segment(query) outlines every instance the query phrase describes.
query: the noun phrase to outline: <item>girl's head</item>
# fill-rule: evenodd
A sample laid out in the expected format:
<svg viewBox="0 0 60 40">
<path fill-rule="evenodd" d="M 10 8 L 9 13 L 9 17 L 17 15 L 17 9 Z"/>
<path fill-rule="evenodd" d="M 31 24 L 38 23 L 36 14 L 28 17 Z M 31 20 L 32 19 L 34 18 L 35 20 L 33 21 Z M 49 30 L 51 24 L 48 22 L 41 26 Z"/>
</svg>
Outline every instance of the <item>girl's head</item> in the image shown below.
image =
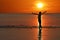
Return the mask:
<svg viewBox="0 0 60 40">
<path fill-rule="evenodd" d="M 41 12 L 39 12 L 39 15 L 41 15 Z"/>
</svg>

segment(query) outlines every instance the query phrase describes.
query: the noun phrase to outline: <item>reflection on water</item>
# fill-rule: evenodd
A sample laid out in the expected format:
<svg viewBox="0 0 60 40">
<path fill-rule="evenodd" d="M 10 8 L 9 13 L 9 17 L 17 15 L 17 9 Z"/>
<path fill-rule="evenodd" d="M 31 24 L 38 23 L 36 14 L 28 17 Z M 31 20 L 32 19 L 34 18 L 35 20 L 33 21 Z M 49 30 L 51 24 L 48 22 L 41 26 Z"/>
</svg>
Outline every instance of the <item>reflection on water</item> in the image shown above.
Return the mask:
<svg viewBox="0 0 60 40">
<path fill-rule="evenodd" d="M 38 28 L 31 28 L 33 29 L 25 28 L 26 29 L 22 28 L 0 28 L 0 40 L 38 40 Z M 60 28 L 42 28 L 42 40 L 60 40 Z"/>
</svg>

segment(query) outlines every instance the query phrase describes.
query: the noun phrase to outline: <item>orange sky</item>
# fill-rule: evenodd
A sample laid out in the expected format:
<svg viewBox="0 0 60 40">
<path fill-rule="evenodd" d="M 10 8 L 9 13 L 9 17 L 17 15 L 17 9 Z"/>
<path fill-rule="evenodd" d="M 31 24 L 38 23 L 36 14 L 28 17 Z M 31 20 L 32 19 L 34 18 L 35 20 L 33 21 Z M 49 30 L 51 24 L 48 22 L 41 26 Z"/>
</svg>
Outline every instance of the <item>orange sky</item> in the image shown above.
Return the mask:
<svg viewBox="0 0 60 40">
<path fill-rule="evenodd" d="M 0 0 L 0 12 L 35 12 L 38 9 L 35 7 L 35 3 L 37 1 L 43 2 L 44 4 L 47 4 L 45 5 L 44 10 L 47 10 L 48 12 L 60 12 L 60 0 Z M 34 7 L 35 7 L 35 8 Z M 36 8 L 36 9 L 35 8 Z"/>
</svg>

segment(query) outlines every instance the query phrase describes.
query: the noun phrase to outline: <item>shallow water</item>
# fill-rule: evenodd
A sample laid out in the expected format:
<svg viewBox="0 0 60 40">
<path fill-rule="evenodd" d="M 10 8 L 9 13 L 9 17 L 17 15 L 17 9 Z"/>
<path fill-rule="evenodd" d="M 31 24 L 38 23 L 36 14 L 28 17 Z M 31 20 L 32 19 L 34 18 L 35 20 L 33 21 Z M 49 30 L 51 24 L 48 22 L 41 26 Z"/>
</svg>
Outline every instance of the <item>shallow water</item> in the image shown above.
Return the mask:
<svg viewBox="0 0 60 40">
<path fill-rule="evenodd" d="M 60 40 L 60 28 L 43 28 L 42 32 L 43 30 L 42 35 L 42 40 Z"/>
<path fill-rule="evenodd" d="M 0 40 L 38 40 L 38 28 L 31 28 L 33 29 L 25 28 L 0 28 Z M 42 40 L 60 40 L 60 28 L 42 28 Z"/>
</svg>

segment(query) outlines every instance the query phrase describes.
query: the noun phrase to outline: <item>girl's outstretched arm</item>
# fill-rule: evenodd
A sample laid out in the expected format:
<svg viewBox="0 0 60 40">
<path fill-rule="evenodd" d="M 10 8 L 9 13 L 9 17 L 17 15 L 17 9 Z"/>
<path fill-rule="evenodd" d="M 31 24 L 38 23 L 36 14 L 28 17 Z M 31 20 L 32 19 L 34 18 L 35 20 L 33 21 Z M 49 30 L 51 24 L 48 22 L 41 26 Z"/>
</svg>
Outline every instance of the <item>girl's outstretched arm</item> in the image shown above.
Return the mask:
<svg viewBox="0 0 60 40">
<path fill-rule="evenodd" d="M 37 15 L 39 14 L 33 13 L 31 14 L 35 15 Z"/>
<path fill-rule="evenodd" d="M 40 15 L 44 15 L 47 11 L 45 11 Z"/>
</svg>

